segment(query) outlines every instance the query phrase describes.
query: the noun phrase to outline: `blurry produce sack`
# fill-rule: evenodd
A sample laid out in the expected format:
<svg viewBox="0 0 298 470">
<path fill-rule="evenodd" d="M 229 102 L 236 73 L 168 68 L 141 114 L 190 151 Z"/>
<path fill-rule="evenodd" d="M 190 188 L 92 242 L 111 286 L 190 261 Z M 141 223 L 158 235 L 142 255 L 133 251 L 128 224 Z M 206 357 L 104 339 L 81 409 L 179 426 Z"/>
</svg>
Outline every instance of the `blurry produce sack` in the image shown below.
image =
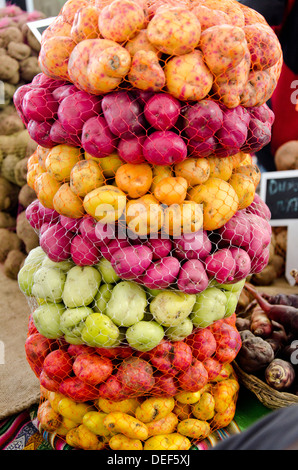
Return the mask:
<svg viewBox="0 0 298 470">
<path fill-rule="evenodd" d="M 39 246 L 29 253 L 18 276 L 19 287 L 27 297 L 30 315 L 26 352 L 29 364 L 41 383 L 40 428 L 64 437 L 69 446 L 82 449 L 147 450 L 185 450 L 234 420 L 239 385 L 231 364 L 241 347 L 241 338 L 235 326 L 235 312 L 239 296 L 248 276 L 262 271 L 268 263 L 271 235 L 270 210 L 256 193 L 261 171 L 252 163 L 251 154 L 270 142 L 274 115 L 265 103 L 274 91 L 280 72 L 282 56 L 279 41 L 262 16 L 232 0 L 207 0 L 196 2 L 115 0 L 111 2 L 69 0 L 49 28 L 43 33 L 39 61 L 42 72 L 14 94 L 15 106 L 37 148 L 28 161 L 27 184 L 36 192 L 36 199 L 26 209 L 27 220 L 39 235 Z"/>
<path fill-rule="evenodd" d="M 29 134 L 17 112 L 13 104 L 13 96 L 18 88 L 26 83 L 31 82 L 35 75 L 41 72 L 38 61 L 38 56 L 41 46 L 28 27 L 28 23 L 45 18 L 43 13 L 35 10 L 30 12 L 23 11 L 18 5 L 8 4 L 0 9 L 0 49 L 1 55 L 0 78 L 0 246 L 0 261 L 2 270 L 5 276 L 15 280 L 21 265 L 29 250 L 38 245 L 38 238 L 28 223 L 23 212 L 26 206 L 26 202 L 30 199 L 26 187 L 27 160 L 38 145 L 30 138 Z"/>
</svg>

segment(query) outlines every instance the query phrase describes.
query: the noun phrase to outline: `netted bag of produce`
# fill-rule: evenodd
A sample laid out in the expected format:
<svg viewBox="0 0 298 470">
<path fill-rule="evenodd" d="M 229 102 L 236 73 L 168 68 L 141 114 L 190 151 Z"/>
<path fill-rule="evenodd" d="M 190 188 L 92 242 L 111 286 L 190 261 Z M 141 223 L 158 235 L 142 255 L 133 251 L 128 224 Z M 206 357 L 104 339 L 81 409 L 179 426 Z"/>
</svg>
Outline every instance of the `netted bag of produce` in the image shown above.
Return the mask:
<svg viewBox="0 0 298 470">
<path fill-rule="evenodd" d="M 157 232 L 162 228 L 170 234 L 181 234 L 182 230 L 194 231 L 200 227 L 202 214 L 199 204 L 204 204 L 204 229 L 213 230 L 224 224 L 239 209 L 244 209 L 252 203 L 260 177 L 259 169 L 252 162 L 247 151 L 228 145 L 224 148 L 232 155 L 220 157 L 214 147 L 204 158 L 188 149 L 190 140 L 184 130 L 184 124 L 177 130 L 151 131 L 147 120 L 146 128 L 139 124 L 138 116 L 145 120 L 143 110 L 140 115 L 133 112 L 137 103 L 132 97 L 123 101 L 123 96 L 128 97 L 126 90 L 107 95 L 102 99 L 78 90 L 74 92 L 72 85 L 57 86 L 54 80 L 54 91 L 59 93 L 63 90 L 72 93 L 59 103 L 59 99 L 49 97 L 47 89 L 38 85 L 28 92 L 26 87 L 21 87 L 15 97 L 15 104 L 28 128 L 30 136 L 44 151 L 43 155 L 37 155 L 29 162 L 40 165 L 30 165 L 31 188 L 40 172 L 47 173 L 40 178 L 36 191 L 43 204 L 49 207 L 60 204 L 59 211 L 76 218 L 86 213 L 100 220 L 104 218 L 108 222 L 117 222 L 125 212 L 129 228 L 139 235 L 146 235 L 149 230 Z M 167 99 L 166 94 L 154 94 L 144 107 L 160 100 Z M 204 130 L 204 119 L 192 123 L 193 129 Z M 105 112 L 101 111 L 105 98 L 114 100 Z M 271 125 L 266 125 L 256 118 L 250 118 L 250 122 L 257 122 L 271 133 Z M 73 200 L 73 208 L 66 206 L 66 198 Z M 138 217 L 134 217 L 141 205 L 145 207 Z M 270 116 L 271 110 L 263 107 L 264 115 Z M 53 202 L 53 196 L 55 189 L 61 189 Z M 155 112 L 161 122 L 162 110 Z M 162 105 L 165 114 L 169 113 L 169 107 Z M 43 94 L 34 102 L 34 94 Z M 225 133 L 230 139 L 234 131 Z M 109 205 L 109 213 L 104 208 L 105 203 Z M 203 102 L 198 102 L 197 106 L 204 108 Z M 219 122 L 220 132 L 225 128 Z M 161 210 L 161 206 L 167 206 L 167 210 Z M 46 76 L 40 75 L 40 82 Z M 153 212 L 150 218 L 149 206 Z M 110 115 L 106 120 L 103 114 Z M 44 117 L 48 112 L 49 120 Z M 179 222 L 179 213 L 183 228 Z M 257 110 L 262 115 L 262 108 Z M 102 211 L 97 207 L 103 205 Z M 179 116 L 183 120 L 180 109 Z M 49 188 L 45 195 L 45 187 Z"/>
<path fill-rule="evenodd" d="M 146 353 L 123 347 L 106 349 L 72 344 L 47 338 L 38 333 L 31 318 L 25 347 L 28 361 L 41 384 L 41 397 L 38 413 L 40 430 L 58 435 L 72 447 L 97 450 L 105 449 L 120 450 L 187 450 L 210 435 L 216 430 L 227 426 L 234 418 L 239 385 L 231 364 L 241 344 L 240 336 L 235 326 L 235 316 L 227 321 L 216 322 L 212 328 L 199 330 L 185 341 L 164 341 L 157 347 Z"/>
<path fill-rule="evenodd" d="M 186 40 L 175 22 L 180 5 L 143 5 L 123 2 L 122 18 L 135 21 L 138 11 L 145 22 L 135 25 L 130 33 L 118 23 L 117 2 L 110 5 L 86 4 L 70 1 L 65 5 L 57 19 L 43 35 L 42 46 L 48 54 L 40 53 L 40 62 L 51 61 L 51 52 L 64 50 L 63 68 L 68 72 L 63 76 L 55 59 L 55 75 L 43 67 L 43 73 L 15 95 L 15 103 L 32 136 L 44 150 L 43 156 L 36 154 L 30 162 L 29 181 L 43 205 L 58 212 L 60 216 L 97 222 L 97 231 L 107 226 L 106 231 L 115 238 L 108 251 L 122 243 L 122 252 L 113 257 L 113 266 L 122 278 L 132 279 L 151 288 L 167 288 L 178 280 L 181 266 L 173 253 L 185 261 L 179 285 L 188 292 L 205 290 L 207 278 L 214 277 L 214 248 L 224 248 L 227 241 L 221 232 L 227 223 L 239 222 L 239 237 L 233 236 L 233 244 L 242 250 L 233 250 L 235 256 L 243 255 L 242 264 L 248 267 L 250 262 L 243 249 L 258 243 L 256 264 L 260 256 L 266 258 L 268 253 L 266 237 L 270 231 L 269 223 L 262 224 L 255 192 L 261 174 L 248 155 L 268 143 L 274 116 L 266 104 L 267 97 L 254 103 L 227 103 L 210 89 L 203 96 L 189 97 L 175 94 L 166 82 L 158 89 L 142 86 L 137 82 L 131 83 L 131 72 L 117 78 L 115 88 L 90 89 L 72 78 L 70 71 L 80 60 L 71 61 L 65 47 L 68 31 L 73 45 L 84 50 L 89 64 L 94 63 L 88 54 L 104 41 L 112 41 L 109 30 L 127 34 L 126 38 L 117 38 L 112 62 L 116 61 L 117 51 L 130 56 L 129 71 L 133 68 L 131 59 L 139 52 L 144 53 L 144 41 L 137 42 L 138 52 L 131 48 L 139 29 L 149 44 L 157 46 L 154 32 L 164 23 L 179 31 L 178 50 L 175 35 L 167 33 L 157 48 L 159 64 L 164 73 L 172 59 L 182 61 L 190 52 L 204 56 L 202 36 L 221 26 L 239 29 L 239 51 L 249 47 L 249 38 L 243 31 L 252 24 L 266 26 L 261 17 L 233 2 L 210 2 L 198 5 L 183 5 L 190 32 L 196 24 L 196 34 Z M 181 244 L 189 243 L 192 235 L 200 230 L 198 246 L 207 235 L 206 251 L 199 256 L 191 254 L 194 244 L 185 254 Z M 266 63 L 267 53 L 260 62 L 274 68 L 277 79 L 282 59 L 278 42 L 273 35 L 274 53 Z M 189 269 L 203 274 L 195 287 L 186 287 Z M 205 57 L 205 73 L 212 77 L 212 85 L 218 81 L 219 71 L 209 67 Z M 248 63 L 252 73 L 260 68 L 250 47 Z M 226 249 L 215 256 L 224 258 L 228 264 L 236 266 Z M 199 261 L 206 258 L 211 262 L 209 277 Z M 198 22 L 211 18 L 214 13 L 216 21 L 198 29 Z M 237 280 L 230 271 L 219 278 L 221 282 Z M 106 76 L 95 71 L 99 87 L 104 85 Z M 76 238 L 76 246 L 80 252 L 88 239 Z M 193 13 L 195 8 L 208 14 L 200 19 Z M 177 246 L 172 246 L 175 237 L 187 237 Z M 104 31 L 94 34 L 90 30 L 101 26 Z M 98 253 L 93 249 L 94 254 L 86 256 L 94 262 Z M 190 71 L 182 81 L 188 87 Z M 223 61 L 227 71 L 231 70 L 231 63 Z M 151 68 L 146 64 L 141 67 L 142 73 Z M 77 72 L 80 78 L 85 68 L 81 66 Z M 227 56 L 234 58 L 232 45 Z M 229 43 L 221 35 L 221 45 Z M 268 208 L 264 208 L 264 217 L 268 218 Z M 252 270 L 261 269 L 266 260 Z M 149 247 L 142 242 L 150 237 Z M 204 83 L 200 75 L 197 86 Z M 191 63 L 192 70 L 200 70 Z M 89 69 L 86 79 L 92 75 Z M 263 44 L 258 34 L 259 45 Z"/>
<path fill-rule="evenodd" d="M 100 223 L 88 217 L 73 219 L 59 215 L 56 211 L 44 208 L 37 199 L 26 210 L 28 219 L 40 235 L 40 245 L 29 253 L 18 275 L 19 287 L 27 297 L 36 327 L 41 334 L 57 339 L 62 336 L 69 343 L 83 343 L 93 346 L 109 348 L 120 345 L 128 345 L 140 351 L 147 351 L 155 347 L 165 338 L 176 341 L 185 339 L 197 328 L 205 328 L 218 319 L 230 317 L 235 311 L 239 297 L 248 273 L 260 271 L 268 263 L 270 232 L 266 225 L 267 221 L 256 214 L 244 213 L 236 214 L 218 233 L 201 231 L 191 234 L 191 238 L 179 238 L 178 253 L 182 255 L 178 257 L 174 248 L 175 239 L 151 239 L 136 243 L 136 240 L 109 238 Z M 94 243 L 90 237 L 98 235 L 99 229 L 105 240 Z M 220 239 L 224 249 L 211 243 L 212 237 Z M 170 251 L 163 252 L 166 245 Z M 211 252 L 205 253 L 207 245 Z M 251 223 L 250 218 L 258 222 Z M 147 255 L 140 258 L 142 253 Z"/>
<path fill-rule="evenodd" d="M 40 44 L 36 39 L 26 23 L 29 23 L 44 18 L 45 15 L 41 12 L 35 10 L 29 13 L 14 5 L 8 5 L 0 9 L 0 41 L 1 63 L 0 71 L 1 89 L 1 101 L 0 108 L 2 109 L 6 106 L 11 104 L 13 91 L 20 85 L 26 82 L 30 82 L 36 74 L 40 72 L 40 68 L 38 62 L 38 54 L 40 50 Z"/>
<path fill-rule="evenodd" d="M 125 153 L 125 140 L 138 136 L 147 138 L 141 155 L 138 151 L 135 158 L 158 164 L 177 163 L 191 154 L 201 157 L 215 153 L 221 157 L 234 154 L 241 149 L 256 150 L 268 143 L 273 117 L 266 105 L 276 85 L 281 70 L 282 52 L 277 37 L 261 15 L 233 0 L 189 2 L 138 2 L 129 0 L 108 2 L 88 2 L 69 0 L 43 35 L 39 61 L 44 74 L 55 81 L 72 85 L 70 90 L 80 92 L 67 100 L 58 113 L 52 134 L 54 142 L 66 139 L 76 142 L 80 141 L 100 157 L 107 151 L 107 146 L 95 145 L 95 129 L 102 128 L 101 133 L 108 134 L 104 142 L 115 147 L 120 139 L 121 152 Z M 50 82 L 41 79 L 40 86 L 43 90 L 30 91 L 29 97 L 39 104 L 39 111 L 47 122 L 38 126 L 41 117 L 30 115 L 30 132 L 42 139 L 42 126 L 46 135 L 44 142 L 52 145 L 49 133 L 58 109 L 52 102 Z M 98 114 L 99 100 L 102 105 L 101 119 L 96 120 L 94 114 Z M 82 121 L 94 117 L 82 133 Z M 96 109 L 90 114 L 91 102 L 86 103 L 88 93 Z M 85 115 L 75 120 L 72 112 L 79 114 L 83 109 Z M 44 112 L 43 99 L 50 104 Z"/>
<path fill-rule="evenodd" d="M 232 1 L 189 3 L 145 3 L 115 0 L 109 4 L 69 0 L 43 35 L 39 60 L 42 71 L 30 84 L 20 87 L 14 97 L 15 106 L 31 137 L 39 145 L 28 161 L 27 182 L 38 198 L 26 209 L 27 218 L 39 235 L 40 246 L 30 252 L 18 277 L 20 288 L 27 296 L 31 308 L 33 333 L 27 340 L 28 349 L 46 341 L 46 354 L 40 353 L 36 372 L 43 388 L 79 403 L 104 398 L 113 403 L 128 399 L 146 400 L 156 397 L 175 397 L 181 393 L 199 393 L 198 408 L 205 410 L 205 400 L 214 410 L 207 417 L 190 407 L 183 417 L 191 421 L 176 426 L 179 440 L 156 439 L 150 448 L 147 438 L 127 435 L 145 443 L 143 448 L 181 449 L 190 445 L 190 439 L 202 439 L 217 427 L 225 426 L 234 416 L 237 390 L 230 364 L 240 349 L 240 337 L 233 322 L 239 296 L 248 275 L 260 272 L 268 262 L 271 233 L 269 209 L 255 192 L 261 176 L 258 167 L 252 163 L 251 154 L 269 143 L 274 117 L 266 102 L 272 93 L 279 75 L 282 58 L 279 43 L 262 17 Z M 86 365 L 73 367 L 90 354 L 98 365 L 97 374 L 108 373 L 95 384 L 84 376 Z M 225 380 L 232 380 L 228 401 L 224 400 L 226 407 L 215 404 L 216 391 Z M 83 441 L 87 423 L 80 422 L 84 427 L 73 431 L 70 445 Z M 121 435 L 116 444 L 108 444 L 112 449 L 130 445 Z M 36 371 L 32 355 L 28 353 L 29 362 Z M 200 356 L 204 344 L 208 351 Z"/>
<path fill-rule="evenodd" d="M 49 149 L 39 146 L 29 160 L 27 177 L 28 185 L 35 190 L 38 198 L 30 204 L 26 210 L 28 221 L 39 234 L 40 246 L 52 262 L 68 261 L 78 266 L 93 266 L 103 270 L 111 269 L 114 274 L 110 276 L 114 283 L 120 280 L 134 281 L 150 290 L 168 288 L 192 295 L 202 293 L 208 288 L 220 285 L 231 289 L 235 283 L 243 282 L 248 275 L 259 272 L 268 264 L 271 233 L 269 209 L 256 193 L 252 194 L 249 205 L 243 208 L 237 203 L 233 211 L 229 210 L 230 199 L 223 190 L 228 181 L 219 177 L 209 177 L 206 183 L 212 186 L 214 181 L 219 182 L 219 189 L 209 193 L 203 184 L 192 187 L 186 184 L 182 204 L 166 204 L 156 199 L 153 187 L 159 178 L 153 176 L 156 166 L 137 164 L 133 165 L 123 162 L 116 153 L 98 160 L 89 160 L 81 148 L 61 144 Z M 164 177 L 163 172 L 159 184 L 164 185 L 163 198 L 175 198 L 179 190 L 179 185 L 170 186 L 169 179 L 177 180 L 181 177 Z M 200 204 L 191 199 L 192 191 L 205 193 L 206 203 Z M 229 167 L 233 177 L 242 171 L 254 165 L 241 165 L 235 168 Z M 144 196 L 138 197 L 145 179 Z M 198 160 L 207 164 L 212 157 Z M 121 182 L 127 181 L 125 191 Z M 101 273 L 104 280 L 110 278 Z M 246 192 L 242 186 L 242 196 Z M 174 172 L 174 167 L 167 168 Z"/>
<path fill-rule="evenodd" d="M 91 157 L 102 158 L 114 152 L 118 152 L 122 160 L 128 163 L 147 163 L 165 166 L 182 163 L 189 157 L 202 158 L 212 155 L 219 157 L 231 156 L 239 152 L 253 152 L 259 150 L 270 141 L 274 115 L 265 102 L 261 105 L 247 108 L 242 105 L 229 108 L 211 96 L 198 101 L 183 101 L 174 97 L 168 91 L 150 92 L 135 88 L 121 89 L 99 96 L 83 91 L 68 82 L 52 79 L 40 73 L 31 83 L 20 87 L 14 95 L 14 102 L 32 138 L 44 147 L 52 147 L 58 143 L 81 146 Z"/>
<path fill-rule="evenodd" d="M 184 101 L 199 101 L 210 95 L 223 100 L 229 108 L 242 104 L 249 107 L 265 103 L 276 84 L 280 69 L 282 53 L 276 36 L 261 15 L 233 0 L 204 0 L 192 2 L 162 1 L 83 1 L 70 0 L 65 4 L 57 18 L 43 35 L 40 57 L 40 65 L 45 74 L 56 79 L 69 80 L 82 90 L 98 95 L 113 91 L 124 84 L 145 91 L 159 91 L 165 88 L 173 96 Z"/>
<path fill-rule="evenodd" d="M 257 211 L 255 190 L 260 178 L 259 170 L 246 155 L 269 142 L 274 116 L 266 104 L 270 89 L 260 77 L 256 82 L 265 86 L 268 96 L 255 102 L 227 102 L 212 89 L 221 76 L 220 61 L 208 63 L 209 52 L 205 35 L 215 31 L 222 47 L 225 44 L 227 56 L 221 65 L 227 74 L 245 58 L 251 72 L 273 73 L 277 80 L 282 59 L 278 42 L 273 32 L 270 55 L 262 41 L 262 33 L 258 34 L 254 46 L 246 29 L 251 26 L 266 27 L 264 20 L 252 11 L 241 7 L 237 2 L 204 2 L 180 6 L 176 4 L 144 4 L 125 2 L 106 5 L 69 1 L 63 8 L 55 21 L 44 34 L 40 59 L 43 72 L 26 87 L 22 87 L 15 96 L 15 103 L 32 137 L 45 151 L 42 157 L 35 156 L 34 164 L 30 165 L 29 180 L 42 204 L 71 219 L 89 216 L 102 224 L 106 223 L 121 243 L 139 245 L 140 237 L 161 238 L 162 233 L 171 239 L 166 242 L 154 241 L 167 255 L 171 250 L 172 237 L 187 236 L 202 229 L 211 233 L 220 229 L 242 210 Z M 159 67 L 164 75 L 172 60 L 186 61 L 189 67 L 179 83 L 189 87 L 191 70 L 203 71 L 213 85 L 204 93 L 190 96 L 176 93 L 171 87 L 172 72 L 158 89 L 135 80 L 134 61 L 136 54 L 150 53 L 157 55 Z M 123 54 L 127 59 L 127 70 L 119 78 L 119 70 L 113 72 L 113 86 L 106 87 L 106 74 L 95 71 L 97 90 L 86 84 L 92 76 L 90 69 L 87 74 L 79 59 L 82 50 L 89 65 L 102 63 L 89 57 L 103 41 L 107 48 L 103 50 L 109 65 L 115 69 Z M 167 287 L 177 279 L 179 264 L 172 256 L 163 270 L 161 284 L 159 253 L 145 280 L 148 287 Z M 134 271 L 133 279 L 138 281 L 155 256 L 142 244 L 142 254 L 135 255 L 137 248 L 125 247 L 139 265 Z M 114 260 L 121 275 L 132 279 L 133 261 L 125 255 L 125 260 Z M 231 36 L 231 45 L 217 30 L 221 28 L 236 28 L 237 34 Z M 203 57 L 203 68 L 188 60 L 188 54 Z M 196 89 L 205 83 L 199 73 L 195 78 Z M 187 265 L 202 271 L 202 267 L 196 259 Z M 151 69 L 146 62 L 139 68 L 143 75 Z M 241 236 L 240 248 L 250 243 Z M 157 30 L 166 33 L 158 42 Z M 181 28 L 181 23 L 187 19 L 187 28 Z M 65 44 L 74 46 L 71 54 Z M 246 84 L 252 87 L 252 78 Z M 119 11 L 123 20 L 119 24 Z M 76 51 L 74 61 L 70 56 Z M 130 28 L 124 27 L 127 20 Z M 229 87 L 234 80 L 228 80 Z"/>
</svg>

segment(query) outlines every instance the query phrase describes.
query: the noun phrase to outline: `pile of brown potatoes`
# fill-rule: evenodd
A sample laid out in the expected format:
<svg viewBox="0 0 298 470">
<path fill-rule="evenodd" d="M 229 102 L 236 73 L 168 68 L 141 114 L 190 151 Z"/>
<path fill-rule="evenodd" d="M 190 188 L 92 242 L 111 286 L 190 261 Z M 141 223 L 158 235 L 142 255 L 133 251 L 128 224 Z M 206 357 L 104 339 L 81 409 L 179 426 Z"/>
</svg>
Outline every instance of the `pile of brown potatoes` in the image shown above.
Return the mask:
<svg viewBox="0 0 298 470">
<path fill-rule="evenodd" d="M 16 279 L 19 269 L 29 250 L 36 246 L 38 242 L 35 233 L 31 229 L 24 216 L 21 212 L 30 204 L 35 196 L 27 184 L 27 164 L 28 158 L 37 146 L 30 137 L 25 127 L 17 113 L 13 103 L 13 96 L 18 87 L 31 81 L 40 71 L 38 56 L 40 49 L 40 45 L 26 23 L 44 18 L 44 14 L 38 11 L 30 13 L 25 12 L 16 5 L 8 5 L 0 10 L 0 54 L 1 58 L 0 75 L 1 84 L 0 97 L 0 247 L 0 261 L 3 265 L 4 273 L 12 279 Z"/>
</svg>

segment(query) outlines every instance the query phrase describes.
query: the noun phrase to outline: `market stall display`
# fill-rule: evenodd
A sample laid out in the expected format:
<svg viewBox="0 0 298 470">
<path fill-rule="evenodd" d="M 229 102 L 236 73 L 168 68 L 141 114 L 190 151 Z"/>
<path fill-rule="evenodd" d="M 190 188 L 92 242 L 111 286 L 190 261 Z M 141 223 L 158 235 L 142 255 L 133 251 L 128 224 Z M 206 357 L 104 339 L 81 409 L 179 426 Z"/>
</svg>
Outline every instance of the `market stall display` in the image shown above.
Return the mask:
<svg viewBox="0 0 298 470">
<path fill-rule="evenodd" d="M 296 324 L 298 312 L 298 294 L 287 294 L 268 295 L 258 293 L 252 285 L 246 283 L 246 288 L 253 296 L 255 300 L 238 316 L 236 324 L 242 340 L 242 345 L 237 357 L 236 366 L 239 377 L 248 388 L 253 391 L 263 404 L 273 409 L 298 403 L 297 390 L 297 328 Z"/>
<path fill-rule="evenodd" d="M 27 184 L 37 196 L 26 208 L 26 219 L 39 236 L 39 246 L 30 251 L 18 276 L 19 287 L 27 297 L 31 312 L 25 348 L 28 362 L 41 383 L 41 401 L 38 415 L 41 428 L 64 437 L 67 443 L 76 448 L 126 450 L 186 450 L 216 430 L 229 424 L 235 413 L 239 384 L 231 364 L 241 349 L 241 336 L 236 327 L 235 309 L 247 276 L 261 272 L 269 262 L 271 234 L 270 210 L 256 192 L 261 174 L 249 155 L 270 142 L 274 115 L 266 104 L 274 89 L 280 72 L 282 54 L 278 40 L 261 16 L 233 0 L 207 0 L 197 3 L 118 1 L 111 2 L 68 0 L 55 20 L 43 34 L 39 59 L 42 72 L 14 93 L 14 104 L 23 123 L 37 147 L 28 160 Z"/>
<path fill-rule="evenodd" d="M 38 63 L 38 55 L 40 51 L 40 45 L 30 30 L 27 24 L 29 22 L 44 18 L 44 14 L 38 11 L 28 12 L 24 11 L 19 7 L 15 5 L 8 5 L 0 10 L 0 41 L 2 64 L 0 71 L 0 79 L 4 81 L 5 99 L 5 105 L 11 104 L 13 96 L 13 89 L 22 83 L 30 82 L 36 74 L 40 72 L 40 67 Z"/>
</svg>

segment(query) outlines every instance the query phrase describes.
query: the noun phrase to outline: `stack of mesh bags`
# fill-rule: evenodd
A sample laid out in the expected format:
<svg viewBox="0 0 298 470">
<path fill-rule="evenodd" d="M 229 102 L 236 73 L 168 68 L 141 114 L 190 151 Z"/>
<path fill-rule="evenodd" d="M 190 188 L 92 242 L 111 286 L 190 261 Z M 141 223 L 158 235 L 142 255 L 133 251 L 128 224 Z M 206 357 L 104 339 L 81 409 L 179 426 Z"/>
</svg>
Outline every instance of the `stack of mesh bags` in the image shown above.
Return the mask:
<svg viewBox="0 0 298 470">
<path fill-rule="evenodd" d="M 39 60 L 42 72 L 15 93 L 14 103 L 32 138 L 39 146 L 29 159 L 27 181 L 37 197 L 26 210 L 27 219 L 39 235 L 39 246 L 30 252 L 18 277 L 20 289 L 27 296 L 30 312 L 27 340 L 25 346 L 28 362 L 42 385 L 38 417 L 41 429 L 61 437 L 71 447 L 89 450 L 187 450 L 234 420 L 239 386 L 232 364 L 241 346 L 240 336 L 235 325 L 235 309 L 247 276 L 261 272 L 268 263 L 271 234 L 269 209 L 256 192 L 261 173 L 251 156 L 270 141 L 274 116 L 267 104 L 279 77 L 282 55 L 278 40 L 262 16 L 233 0 L 169 1 L 140 1 L 129 0 L 99 1 L 69 0 L 43 35 Z"/>
</svg>

